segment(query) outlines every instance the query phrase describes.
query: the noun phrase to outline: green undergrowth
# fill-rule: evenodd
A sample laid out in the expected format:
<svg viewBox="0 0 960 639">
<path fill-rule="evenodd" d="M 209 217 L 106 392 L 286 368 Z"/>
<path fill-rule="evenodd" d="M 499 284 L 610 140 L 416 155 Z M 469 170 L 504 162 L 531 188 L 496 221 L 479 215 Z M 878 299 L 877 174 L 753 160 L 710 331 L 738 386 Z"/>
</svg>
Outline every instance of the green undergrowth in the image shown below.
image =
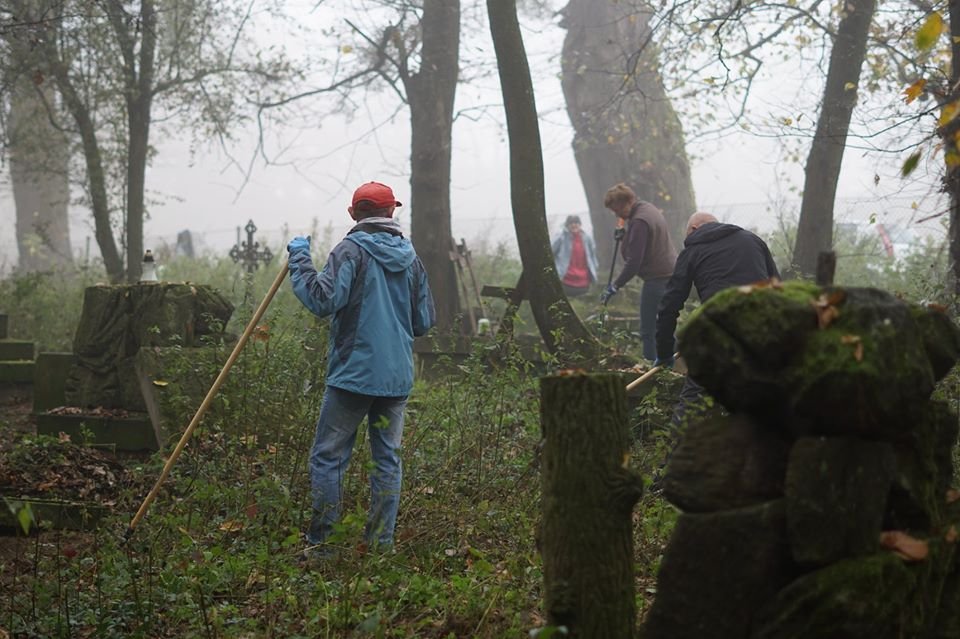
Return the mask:
<svg viewBox="0 0 960 639">
<path fill-rule="evenodd" d="M 394 550 L 375 554 L 361 544 L 372 460 L 362 429 L 345 482 L 344 516 L 333 541 L 339 552 L 335 558 L 307 567 L 299 562 L 310 505 L 306 463 L 323 389 L 327 327 L 303 311 L 281 308 L 268 312 L 258 338 L 251 341 L 130 540 L 123 543 L 129 523 L 161 470 L 165 455 L 124 459 L 134 478 L 112 515 L 95 534 L 48 530 L 32 537 L 8 538 L 1 559 L 3 595 L 0 599 L 0 627 L 16 637 L 482 637 L 522 636 L 545 623 L 542 601 L 542 570 L 534 533 L 539 513 L 539 397 L 537 369 L 511 348 L 493 364 L 490 344 L 480 348 L 452 374 L 433 382 L 418 381 L 410 399 L 404 435 L 404 483 Z M 635 512 L 638 608 L 643 611 L 654 595 L 654 575 L 675 515 L 661 500 L 648 494 Z M 185 425 L 199 401 L 176 383 L 179 378 L 214 376 L 229 346 L 217 343 L 204 351 L 186 349 L 168 364 L 168 408 Z M 638 471 L 649 477 L 663 460 L 654 436 L 638 444 L 631 458 Z M 654 393 L 636 408 L 631 419 L 648 421 L 666 413 L 665 398 Z"/>
<path fill-rule="evenodd" d="M 436 381 L 418 381 L 410 398 L 404 436 L 404 481 L 394 550 L 375 554 L 361 544 L 371 464 L 366 437 L 361 430 L 345 483 L 344 516 L 334 539 L 338 556 L 308 567 L 299 562 L 310 507 L 306 463 L 322 395 L 326 362 L 326 324 L 307 315 L 284 286 L 141 522 L 126 543 L 128 525 L 158 476 L 174 442 L 162 454 L 122 458 L 133 479 L 112 513 L 95 533 L 44 530 L 38 535 L 0 538 L 0 636 L 96 638 L 426 637 L 443 639 L 520 637 L 546 624 L 542 603 L 542 566 L 534 535 L 539 516 L 540 444 L 538 375 L 551 367 L 549 359 L 533 364 L 509 349 L 491 364 L 492 345 L 479 346 L 473 356 Z M 50 275 L 0 281 L 0 309 L 11 312 L 11 329 L 27 332 L 46 348 L 69 348 L 82 300 L 82 287 L 97 278 L 86 274 L 58 281 Z M 629 464 L 650 482 L 661 470 L 671 441 L 664 428 L 675 400 L 676 379 L 663 372 L 650 393 L 630 405 L 630 424 L 635 436 Z M 229 341 L 199 351 L 172 347 L 164 372 L 169 390 L 162 399 L 180 434 L 232 346 Z M 655 576 L 677 513 L 649 490 L 633 511 L 637 608 L 642 618 L 656 594 Z M 272 264 L 255 273 L 249 286 L 231 262 L 213 260 L 169 264 L 163 277 L 211 283 L 238 306 L 226 332 L 238 335 L 277 272 Z M 636 336 L 609 321 L 606 332 L 615 350 L 628 355 L 640 350 Z M 488 263 L 477 259 L 480 282 L 513 286 L 517 273 L 487 273 Z M 596 309 L 595 300 L 580 299 L 574 305 L 584 319 Z M 955 405 L 959 386 L 954 378 L 944 387 Z M 616 303 L 634 309 L 628 290 Z M 598 315 L 591 321 L 603 328 L 606 317 Z"/>
</svg>

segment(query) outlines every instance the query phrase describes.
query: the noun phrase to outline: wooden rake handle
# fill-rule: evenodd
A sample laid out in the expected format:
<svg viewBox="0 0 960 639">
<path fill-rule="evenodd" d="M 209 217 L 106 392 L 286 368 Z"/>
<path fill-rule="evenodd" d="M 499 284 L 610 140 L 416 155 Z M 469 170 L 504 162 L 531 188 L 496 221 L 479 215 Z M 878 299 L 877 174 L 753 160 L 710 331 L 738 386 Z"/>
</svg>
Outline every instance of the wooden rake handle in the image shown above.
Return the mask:
<svg viewBox="0 0 960 639">
<path fill-rule="evenodd" d="M 627 385 L 625 390 L 628 392 L 632 390 L 646 381 L 662 369 L 662 366 L 655 366 Z M 679 353 L 675 353 L 674 356 L 675 359 L 679 357 Z"/>
<path fill-rule="evenodd" d="M 229 357 L 165 464 L 156 482 L 142 503 L 127 529 L 124 536 L 124 542 L 129 540 L 151 504 L 155 499 L 162 485 L 168 476 L 171 470 L 226 378 L 230 370 L 286 277 L 288 270 L 288 261 L 284 258 L 281 268 L 271 287 L 251 318 Z"/>
</svg>

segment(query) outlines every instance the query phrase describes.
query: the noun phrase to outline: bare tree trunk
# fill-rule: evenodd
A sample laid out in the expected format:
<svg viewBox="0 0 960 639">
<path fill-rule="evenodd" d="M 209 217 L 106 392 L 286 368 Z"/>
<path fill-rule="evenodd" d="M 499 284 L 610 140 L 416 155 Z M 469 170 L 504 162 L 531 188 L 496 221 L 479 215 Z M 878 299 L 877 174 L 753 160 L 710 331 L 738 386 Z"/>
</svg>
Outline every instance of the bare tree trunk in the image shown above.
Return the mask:
<svg viewBox="0 0 960 639">
<path fill-rule="evenodd" d="M 608 265 L 612 257 L 614 218 L 603 206 L 604 191 L 617 182 L 626 182 L 642 198 L 662 209 L 678 243 L 688 217 L 697 210 L 681 124 L 666 94 L 659 73 L 658 54 L 649 24 L 650 6 L 638 0 L 570 0 L 563 12 L 563 26 L 567 29 L 562 56 L 562 85 L 570 119 L 575 129 L 574 152 L 587 199 L 600 262 Z"/>
<path fill-rule="evenodd" d="M 949 251 L 954 293 L 960 297 L 960 166 L 946 162 L 944 182 L 944 189 L 950 196 L 949 235 Z M 949 94 L 945 99 L 944 104 L 960 99 L 960 2 L 952 1 L 949 5 L 949 13 L 951 44 L 951 67 L 949 89 Z M 960 118 L 955 118 L 942 128 L 940 134 L 945 146 L 944 157 L 956 156 L 960 151 L 955 137 L 960 130 Z"/>
<path fill-rule="evenodd" d="M 10 101 L 9 121 L 10 149 L 10 175 L 16 210 L 16 232 L 19 255 L 19 268 L 26 272 L 51 269 L 56 266 L 68 264 L 72 261 L 68 215 L 69 193 L 69 144 L 64 134 L 53 127 L 47 113 L 47 106 L 55 103 L 53 92 L 35 84 L 31 78 L 23 77 L 15 81 Z"/>
<path fill-rule="evenodd" d="M 405 77 L 405 87 L 411 114 L 411 206 L 412 240 L 426 269 L 435 301 L 438 329 L 444 332 L 453 330 L 460 308 L 456 275 L 450 256 L 450 246 L 452 236 L 450 194 L 453 113 L 459 65 L 460 0 L 425 0 L 423 4 L 421 64 L 418 73 Z"/>
<path fill-rule="evenodd" d="M 63 101 L 63 105 L 74 121 L 81 141 L 85 162 L 90 200 L 95 230 L 95 236 L 108 276 L 112 282 L 121 282 L 124 276 L 123 263 L 113 235 L 103 159 L 96 136 L 97 132 L 90 111 L 71 80 L 66 63 L 61 59 L 57 36 L 58 22 L 67 18 L 62 14 L 64 6 L 56 5 L 51 9 L 60 13 L 48 14 L 45 21 L 36 24 L 41 36 L 33 42 L 39 45 L 35 53 L 42 58 L 42 67 L 53 80 Z M 30 15 L 31 4 L 25 0 L 15 0 L 11 5 L 20 15 Z"/>
<path fill-rule="evenodd" d="M 541 422 L 544 445 L 542 455 L 542 516 L 539 539 L 544 571 L 545 608 L 550 626 L 566 625 L 570 635 L 583 639 L 630 639 L 636 635 L 632 509 L 642 493 L 643 484 L 639 476 L 625 468 L 623 462 L 630 449 L 625 390 L 622 379 L 618 374 L 545 377 L 541 379 Z"/>
<path fill-rule="evenodd" d="M 532 82 L 516 11 L 516 0 L 487 0 L 491 32 L 496 55 L 509 135 L 511 199 L 515 228 L 530 304 L 541 336 L 550 351 L 558 354 L 564 360 L 588 360 L 594 357 L 596 342 L 573 311 L 564 293 L 554 265 L 545 213 L 544 176 L 541 142 Z"/>
<path fill-rule="evenodd" d="M 868 32 L 876 6 L 875 0 L 846 0 L 844 14 L 839 24 L 831 53 L 821 110 L 805 170 L 805 180 L 794 254 L 794 263 L 790 271 L 799 276 L 815 274 L 819 252 L 832 249 L 835 198 L 841 165 L 852 112 L 857 102 L 857 87 L 866 50 Z"/>
<path fill-rule="evenodd" d="M 145 209 L 145 175 L 149 151 L 149 136 L 153 95 L 154 59 L 156 48 L 156 32 L 157 18 L 153 0 L 142 0 L 136 28 L 140 35 L 139 43 L 121 1 L 111 0 L 108 13 L 124 62 L 128 133 L 127 161 L 126 218 L 127 282 L 136 282 L 140 279 L 144 251 L 143 236 Z"/>
</svg>

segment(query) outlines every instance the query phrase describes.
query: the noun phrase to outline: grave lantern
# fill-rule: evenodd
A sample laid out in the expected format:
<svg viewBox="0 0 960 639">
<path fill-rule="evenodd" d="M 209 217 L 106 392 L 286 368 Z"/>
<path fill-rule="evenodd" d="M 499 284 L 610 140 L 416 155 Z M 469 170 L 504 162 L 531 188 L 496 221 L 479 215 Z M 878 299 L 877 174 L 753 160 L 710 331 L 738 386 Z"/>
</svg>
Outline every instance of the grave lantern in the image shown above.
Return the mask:
<svg viewBox="0 0 960 639">
<path fill-rule="evenodd" d="M 142 264 L 142 272 L 140 282 L 159 282 L 156 269 L 156 264 L 151 251 L 149 249 L 145 251 Z"/>
</svg>

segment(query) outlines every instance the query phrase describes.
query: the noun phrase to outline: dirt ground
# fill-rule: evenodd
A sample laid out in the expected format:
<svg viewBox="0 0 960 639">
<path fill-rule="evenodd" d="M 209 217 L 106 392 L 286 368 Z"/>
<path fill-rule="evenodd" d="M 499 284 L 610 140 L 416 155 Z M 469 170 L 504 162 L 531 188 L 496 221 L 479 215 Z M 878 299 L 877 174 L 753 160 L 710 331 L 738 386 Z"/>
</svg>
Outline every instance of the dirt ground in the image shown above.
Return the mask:
<svg viewBox="0 0 960 639">
<path fill-rule="evenodd" d="M 96 502 L 110 507 L 125 480 L 126 472 L 119 460 L 109 453 L 75 445 L 66 438 L 39 445 L 29 445 L 24 440 L 35 432 L 35 423 L 32 414 L 32 399 L 28 389 L 13 389 L 0 389 L 0 495 L 63 499 Z M 25 538 L 21 532 L 15 529 L 0 527 L 0 565 L 4 565 L 3 575 L 23 574 L 31 569 L 33 556 L 41 546 L 53 543 L 83 544 L 89 539 L 90 534 L 67 531 L 44 532 Z M 0 501 L 0 508 L 6 508 L 6 504 Z M 0 639 L 3 639 L 3 630 L 0 626 Z"/>
</svg>

